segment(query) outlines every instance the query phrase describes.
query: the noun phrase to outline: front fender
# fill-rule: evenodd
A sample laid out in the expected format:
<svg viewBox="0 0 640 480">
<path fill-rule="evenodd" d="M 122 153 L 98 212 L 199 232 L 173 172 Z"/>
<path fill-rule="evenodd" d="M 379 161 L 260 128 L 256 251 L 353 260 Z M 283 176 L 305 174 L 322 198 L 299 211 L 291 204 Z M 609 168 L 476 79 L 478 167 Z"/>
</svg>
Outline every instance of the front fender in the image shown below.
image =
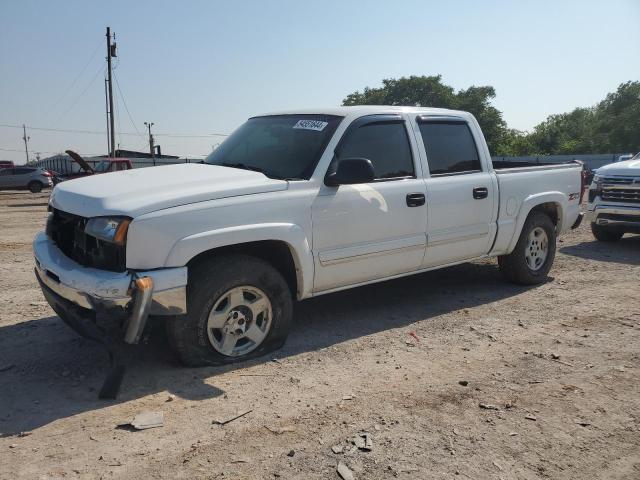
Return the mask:
<svg viewBox="0 0 640 480">
<path fill-rule="evenodd" d="M 299 298 L 305 298 L 312 291 L 313 269 L 313 259 L 309 242 L 302 228 L 296 224 L 286 223 L 269 223 L 265 224 L 246 225 L 230 227 L 207 231 L 185 237 L 175 243 L 170 251 L 166 261 L 166 266 L 184 266 L 193 258 L 199 254 L 216 248 L 258 241 L 281 241 L 287 244 L 292 254 L 296 269 L 297 287 Z"/>
<path fill-rule="evenodd" d="M 516 219 L 514 234 L 508 246 L 507 253 L 512 252 L 515 248 L 526 220 L 529 214 L 536 206 L 547 203 L 552 203 L 556 205 L 558 213 L 558 234 L 562 229 L 563 222 L 568 201 L 568 197 L 560 191 L 546 192 L 532 195 L 527 197 L 522 203 Z"/>
</svg>

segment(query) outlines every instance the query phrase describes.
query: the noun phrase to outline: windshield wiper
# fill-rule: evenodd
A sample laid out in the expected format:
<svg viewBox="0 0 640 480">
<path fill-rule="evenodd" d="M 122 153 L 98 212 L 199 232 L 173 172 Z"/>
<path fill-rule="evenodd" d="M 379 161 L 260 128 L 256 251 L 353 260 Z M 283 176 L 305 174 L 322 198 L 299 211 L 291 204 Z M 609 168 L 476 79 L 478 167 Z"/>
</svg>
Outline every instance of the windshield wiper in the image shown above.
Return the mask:
<svg viewBox="0 0 640 480">
<path fill-rule="evenodd" d="M 285 178 L 275 175 L 267 173 L 265 170 L 259 167 L 243 164 L 245 163 L 222 163 L 219 165 L 227 167 L 253 171 L 261 173 L 270 178 L 275 179 L 285 180 Z"/>
</svg>

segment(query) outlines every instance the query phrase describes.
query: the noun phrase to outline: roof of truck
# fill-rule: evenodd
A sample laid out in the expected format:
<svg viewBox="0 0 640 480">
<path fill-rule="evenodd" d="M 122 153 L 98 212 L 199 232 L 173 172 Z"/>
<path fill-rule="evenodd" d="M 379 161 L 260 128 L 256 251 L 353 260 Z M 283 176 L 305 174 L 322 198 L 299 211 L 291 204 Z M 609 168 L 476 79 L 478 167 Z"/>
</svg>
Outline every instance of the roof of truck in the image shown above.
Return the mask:
<svg viewBox="0 0 640 480">
<path fill-rule="evenodd" d="M 346 106 L 334 107 L 314 108 L 294 109 L 267 113 L 259 116 L 278 115 L 315 114 L 336 115 L 346 117 L 357 117 L 372 114 L 399 113 L 429 114 L 434 115 L 449 115 L 466 116 L 471 115 L 467 112 L 440 108 L 422 107 L 396 106 L 370 105 L 361 105 L 357 106 Z"/>
</svg>

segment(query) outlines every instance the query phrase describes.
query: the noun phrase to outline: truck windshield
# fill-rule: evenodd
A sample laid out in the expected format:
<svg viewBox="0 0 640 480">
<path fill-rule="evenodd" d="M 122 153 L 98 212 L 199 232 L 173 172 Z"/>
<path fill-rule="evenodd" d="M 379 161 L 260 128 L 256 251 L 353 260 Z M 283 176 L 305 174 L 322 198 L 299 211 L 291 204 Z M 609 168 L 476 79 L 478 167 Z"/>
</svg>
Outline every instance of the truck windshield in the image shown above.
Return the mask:
<svg viewBox="0 0 640 480">
<path fill-rule="evenodd" d="M 326 146 L 343 117 L 330 115 L 305 115 L 301 114 L 255 117 L 250 119 L 231 135 L 205 159 L 205 163 L 257 171 L 271 178 L 286 179 L 309 179 Z"/>
</svg>

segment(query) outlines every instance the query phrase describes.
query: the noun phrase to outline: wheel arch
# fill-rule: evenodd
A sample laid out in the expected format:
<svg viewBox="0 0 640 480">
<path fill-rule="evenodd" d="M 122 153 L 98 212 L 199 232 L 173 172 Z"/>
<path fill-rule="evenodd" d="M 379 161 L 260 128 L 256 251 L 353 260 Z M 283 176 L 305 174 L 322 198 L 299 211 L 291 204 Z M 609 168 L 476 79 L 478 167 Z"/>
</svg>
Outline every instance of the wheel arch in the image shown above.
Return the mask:
<svg viewBox="0 0 640 480">
<path fill-rule="evenodd" d="M 234 227 L 206 232 L 186 237 L 178 241 L 171 250 L 167 258 L 166 266 L 177 265 L 191 266 L 206 258 L 227 254 L 244 254 L 259 258 L 269 263 L 281 273 L 287 282 L 293 295 L 299 299 L 305 298 L 311 290 L 313 275 L 313 261 L 309 243 L 301 228 L 293 224 L 269 224 L 250 227 Z"/>
<path fill-rule="evenodd" d="M 549 192 L 528 197 L 523 203 L 518 214 L 514 234 L 507 250 L 508 253 L 512 252 L 516 246 L 527 218 L 534 212 L 542 212 L 549 216 L 556 228 L 558 234 L 561 232 L 564 219 L 564 206 L 567 201 L 565 195 L 560 192 Z"/>
</svg>

